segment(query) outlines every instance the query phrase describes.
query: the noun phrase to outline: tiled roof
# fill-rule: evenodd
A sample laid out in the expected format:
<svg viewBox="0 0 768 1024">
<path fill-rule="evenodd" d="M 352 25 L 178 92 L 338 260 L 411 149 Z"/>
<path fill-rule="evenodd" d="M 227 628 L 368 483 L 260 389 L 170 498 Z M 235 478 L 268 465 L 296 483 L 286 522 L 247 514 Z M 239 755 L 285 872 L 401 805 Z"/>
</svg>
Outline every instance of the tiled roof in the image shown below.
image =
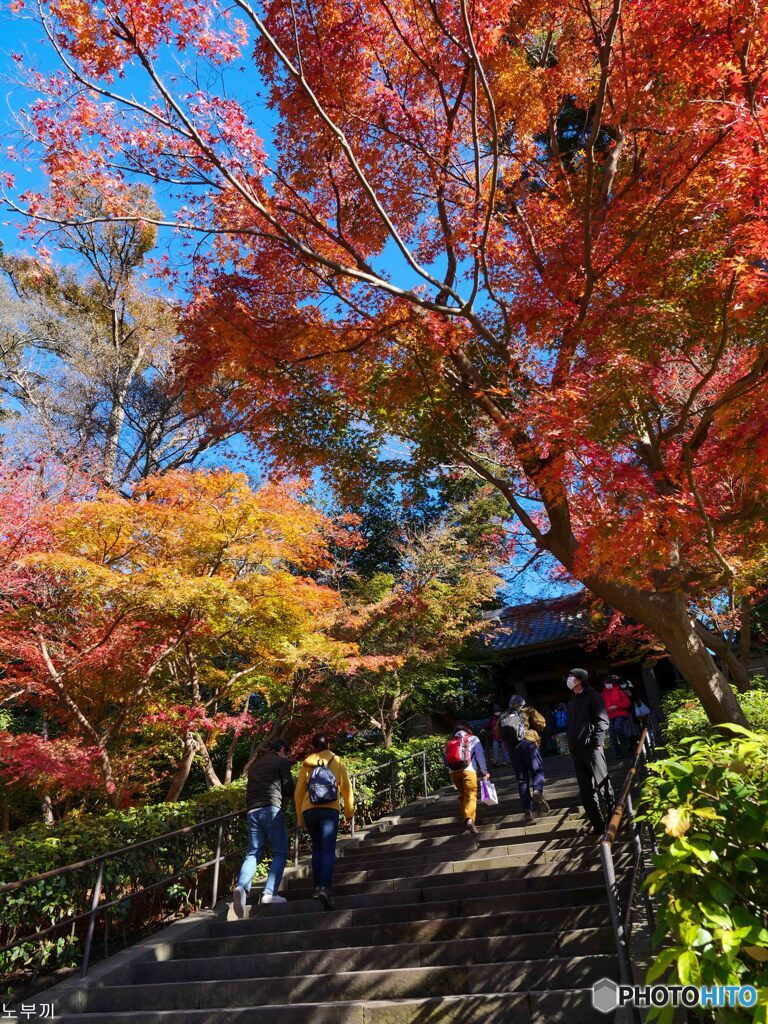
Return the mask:
<svg viewBox="0 0 768 1024">
<path fill-rule="evenodd" d="M 562 598 L 538 601 L 527 605 L 505 607 L 489 615 L 489 627 L 483 631 L 482 640 L 487 649 L 499 652 L 520 652 L 526 649 L 549 645 L 561 645 L 583 639 L 589 630 L 589 617 L 583 605 L 582 595 L 577 594 Z"/>
</svg>

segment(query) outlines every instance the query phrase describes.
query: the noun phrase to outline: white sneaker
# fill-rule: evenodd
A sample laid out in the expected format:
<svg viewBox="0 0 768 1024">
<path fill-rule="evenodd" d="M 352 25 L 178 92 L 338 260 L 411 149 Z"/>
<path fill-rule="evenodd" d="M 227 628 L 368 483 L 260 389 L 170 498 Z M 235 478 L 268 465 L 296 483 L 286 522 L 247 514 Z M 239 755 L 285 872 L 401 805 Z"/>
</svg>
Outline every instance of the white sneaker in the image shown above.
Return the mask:
<svg viewBox="0 0 768 1024">
<path fill-rule="evenodd" d="M 244 888 L 238 885 L 235 889 L 233 903 L 235 913 L 238 918 L 242 919 L 245 915 L 247 900 L 247 894 Z"/>
<path fill-rule="evenodd" d="M 281 903 L 285 903 L 288 901 L 283 897 L 278 894 L 274 893 L 272 894 L 264 893 L 261 898 L 261 904 Z"/>
</svg>

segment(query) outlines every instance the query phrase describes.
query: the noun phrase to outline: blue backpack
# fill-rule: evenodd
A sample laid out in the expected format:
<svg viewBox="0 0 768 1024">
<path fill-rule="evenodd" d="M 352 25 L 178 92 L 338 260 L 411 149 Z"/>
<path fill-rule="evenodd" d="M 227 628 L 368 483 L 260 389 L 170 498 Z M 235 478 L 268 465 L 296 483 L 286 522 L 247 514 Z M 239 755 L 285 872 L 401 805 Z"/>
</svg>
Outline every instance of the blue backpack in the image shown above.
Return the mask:
<svg viewBox="0 0 768 1024">
<path fill-rule="evenodd" d="M 320 762 L 314 767 L 309 777 L 308 790 L 309 799 L 312 804 L 323 804 L 336 802 L 338 795 L 338 786 L 336 778 L 329 766 L 334 757 L 331 757 L 327 764 Z"/>
</svg>

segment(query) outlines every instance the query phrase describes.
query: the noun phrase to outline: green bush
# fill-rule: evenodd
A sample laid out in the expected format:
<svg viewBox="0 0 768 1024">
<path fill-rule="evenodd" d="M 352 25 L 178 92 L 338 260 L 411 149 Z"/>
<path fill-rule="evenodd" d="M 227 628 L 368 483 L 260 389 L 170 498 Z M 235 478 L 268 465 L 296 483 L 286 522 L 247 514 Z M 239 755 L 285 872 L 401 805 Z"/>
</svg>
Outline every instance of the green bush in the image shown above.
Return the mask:
<svg viewBox="0 0 768 1024">
<path fill-rule="evenodd" d="M 768 985 L 768 735 L 731 725 L 729 737 L 714 735 L 686 740 L 665 759 L 652 764 L 643 789 L 640 818 L 648 820 L 661 840 L 646 884 L 658 905 L 657 941 L 666 943 L 646 975 L 648 983 L 663 977 L 671 983 L 687 985 L 753 985 L 760 989 Z M 718 1009 L 717 1023 L 766 1020 L 765 992 L 757 1011 Z M 672 1021 L 672 1009 L 656 1014 L 664 1021 Z M 705 1011 L 701 1011 L 701 1019 L 711 1019 Z"/>
<path fill-rule="evenodd" d="M 185 802 L 145 806 L 123 811 L 71 816 L 51 828 L 39 823 L 11 833 L 0 840 L 0 885 L 28 878 L 237 810 L 243 806 L 243 782 L 205 793 Z M 1 896 L 0 947 L 86 911 L 97 872 L 95 864 L 26 886 Z M 119 899 L 214 857 L 218 828 L 211 826 L 128 853 L 106 863 L 103 886 L 105 900 Z M 209 878 L 193 876 L 126 901 L 99 916 L 97 932 L 98 949 L 103 952 L 132 940 L 150 923 L 197 908 L 210 894 Z M 0 972 L 14 984 L 26 983 L 39 972 L 75 966 L 80 961 L 85 925 L 82 921 L 41 941 L 22 943 L 0 956 Z M 234 851 L 243 849 L 241 817 L 225 824 L 224 848 Z"/>
<path fill-rule="evenodd" d="M 675 744 L 687 737 L 711 735 L 713 728 L 697 696 L 687 687 L 680 687 L 667 694 L 662 700 L 663 732 L 667 743 Z M 753 682 L 756 686 L 745 694 L 737 693 L 736 695 L 751 727 L 759 731 L 768 730 L 768 691 L 762 685 L 765 681 L 758 677 Z"/>
</svg>

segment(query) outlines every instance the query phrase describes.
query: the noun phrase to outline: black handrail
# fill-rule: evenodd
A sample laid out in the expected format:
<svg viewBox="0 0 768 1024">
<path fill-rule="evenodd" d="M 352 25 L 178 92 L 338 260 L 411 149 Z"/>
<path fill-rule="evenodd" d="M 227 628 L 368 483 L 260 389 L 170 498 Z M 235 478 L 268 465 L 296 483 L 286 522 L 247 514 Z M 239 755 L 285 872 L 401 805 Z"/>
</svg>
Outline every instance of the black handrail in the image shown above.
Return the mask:
<svg viewBox="0 0 768 1024">
<path fill-rule="evenodd" d="M 24 886 L 56 877 L 63 874 L 96 864 L 102 860 L 114 859 L 124 854 L 152 844 L 190 833 L 210 825 L 222 822 L 245 813 L 245 808 L 189 826 L 140 841 L 112 851 L 107 851 L 87 859 L 76 862 L 33 876 L 28 877 L 0 886 L 0 896 Z"/>
<path fill-rule="evenodd" d="M 618 958 L 621 984 L 630 985 L 634 983 L 630 946 L 635 893 L 645 867 L 645 850 L 640 829 L 635 819 L 632 797 L 632 791 L 642 768 L 654 754 L 654 750 L 651 732 L 646 725 L 640 736 L 632 763 L 604 833 L 599 842 L 608 898 L 609 909 Z M 613 854 L 613 846 L 625 816 L 630 822 L 634 855 L 627 899 L 626 913 L 622 915 Z M 653 908 L 648 894 L 644 892 L 644 898 L 649 934 L 653 935 L 654 925 Z M 640 1024 L 641 1016 L 637 1007 L 629 1007 L 629 1014 L 633 1024 Z"/>
</svg>

